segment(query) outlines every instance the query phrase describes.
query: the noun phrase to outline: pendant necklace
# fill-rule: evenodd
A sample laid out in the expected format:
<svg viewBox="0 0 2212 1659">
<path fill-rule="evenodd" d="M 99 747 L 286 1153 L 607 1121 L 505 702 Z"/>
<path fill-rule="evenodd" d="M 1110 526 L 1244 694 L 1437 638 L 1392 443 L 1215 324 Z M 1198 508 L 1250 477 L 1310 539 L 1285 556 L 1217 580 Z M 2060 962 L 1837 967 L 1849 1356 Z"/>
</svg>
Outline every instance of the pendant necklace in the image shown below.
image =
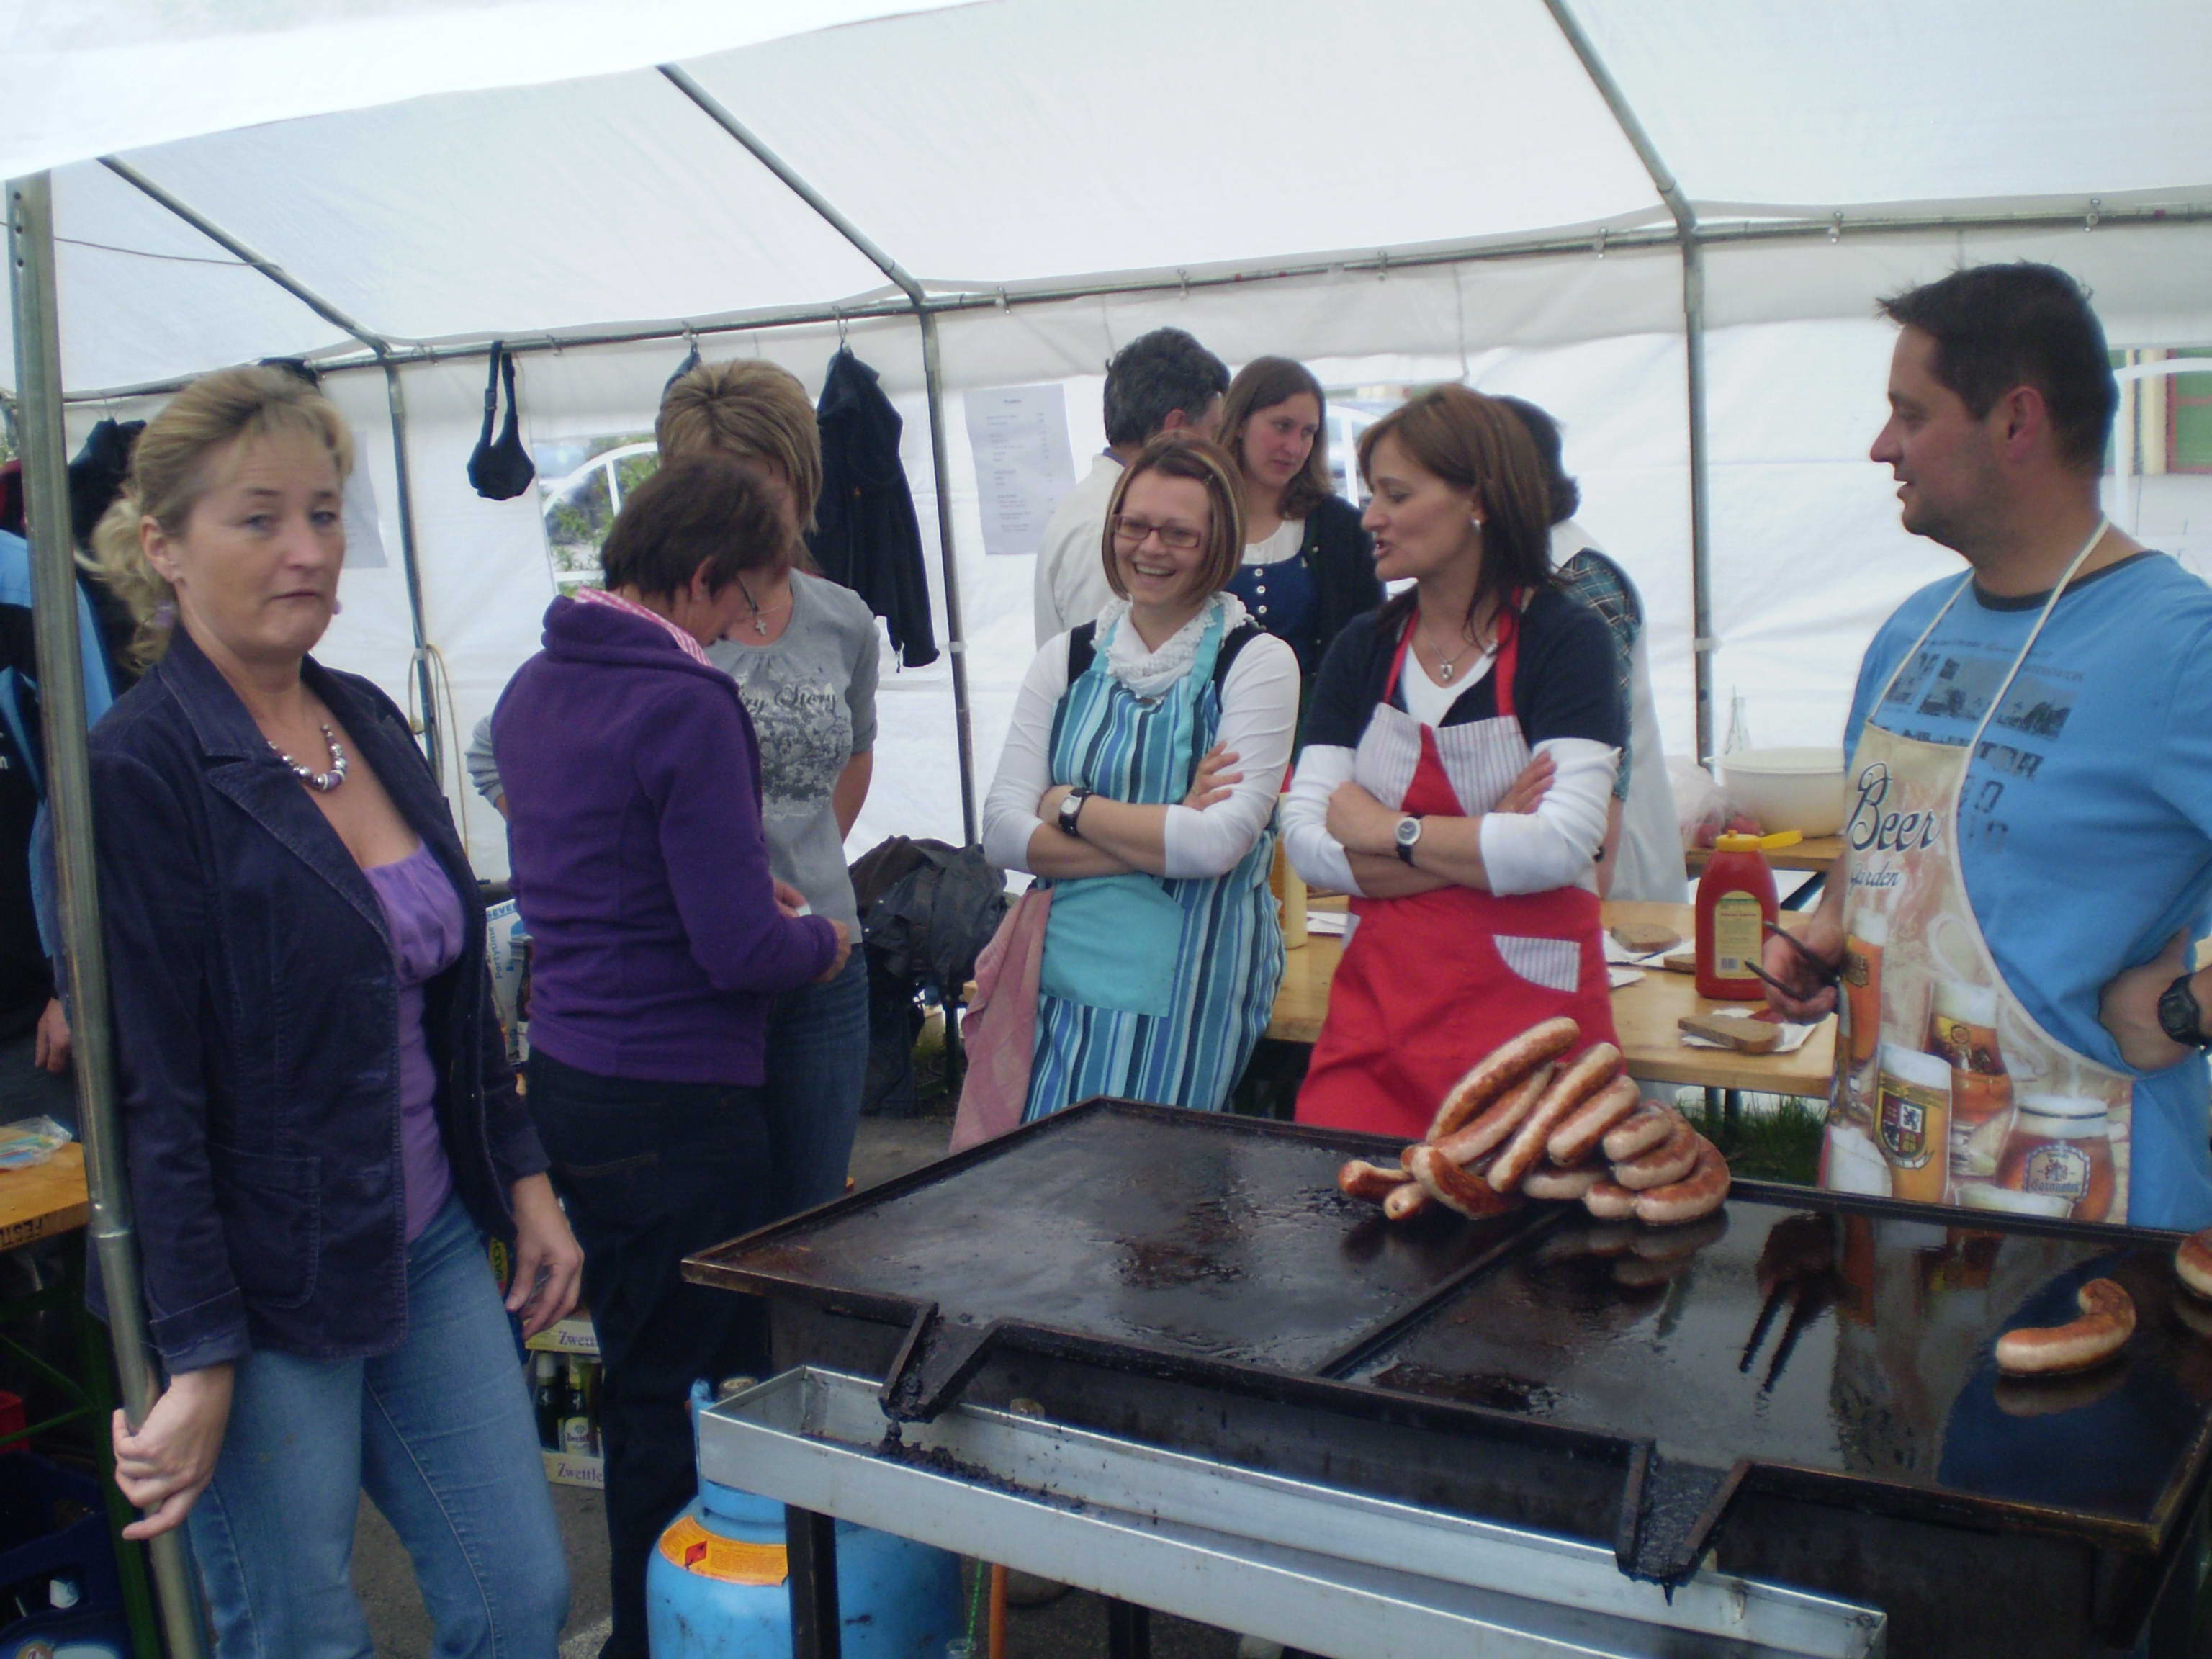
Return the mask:
<svg viewBox="0 0 2212 1659">
<path fill-rule="evenodd" d="M 782 611 L 790 602 L 790 594 L 787 593 L 786 599 L 764 612 L 753 598 L 742 579 L 738 578 L 740 590 L 752 612 L 752 625 L 757 635 L 765 638 L 768 632 L 768 618 Z"/>
<path fill-rule="evenodd" d="M 319 772 L 295 761 L 271 739 L 264 738 L 270 749 L 299 781 L 319 793 L 327 793 L 336 789 L 346 779 L 348 765 L 346 752 L 331 728 L 327 723 L 319 725 L 319 729 L 326 743 L 329 757 L 329 770 Z"/>
</svg>

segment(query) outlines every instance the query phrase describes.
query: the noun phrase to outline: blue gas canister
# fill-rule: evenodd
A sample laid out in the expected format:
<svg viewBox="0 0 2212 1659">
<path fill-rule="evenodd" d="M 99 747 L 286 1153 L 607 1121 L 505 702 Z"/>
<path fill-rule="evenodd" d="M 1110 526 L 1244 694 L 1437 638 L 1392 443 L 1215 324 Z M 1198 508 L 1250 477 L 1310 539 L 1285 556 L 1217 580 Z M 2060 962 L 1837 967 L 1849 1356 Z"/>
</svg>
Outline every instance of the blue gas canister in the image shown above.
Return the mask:
<svg viewBox="0 0 2212 1659">
<path fill-rule="evenodd" d="M 784 1505 L 774 1500 L 702 1480 L 700 1493 L 665 1528 L 648 1560 L 647 1580 L 648 1638 L 654 1659 L 785 1659 L 792 1649 Z M 935 1659 L 963 1629 L 958 1558 L 947 1552 L 841 1521 L 836 1526 L 842 1652 L 850 1659 Z"/>
</svg>

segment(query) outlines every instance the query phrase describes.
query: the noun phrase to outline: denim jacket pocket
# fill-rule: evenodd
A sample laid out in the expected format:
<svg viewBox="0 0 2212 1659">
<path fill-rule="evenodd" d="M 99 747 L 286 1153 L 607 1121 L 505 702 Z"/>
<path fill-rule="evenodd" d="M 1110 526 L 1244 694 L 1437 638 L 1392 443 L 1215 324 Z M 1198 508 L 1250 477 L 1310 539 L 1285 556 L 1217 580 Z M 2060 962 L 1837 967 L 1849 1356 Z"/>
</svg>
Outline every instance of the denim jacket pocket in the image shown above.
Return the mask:
<svg viewBox="0 0 2212 1659">
<path fill-rule="evenodd" d="M 321 1227 L 320 1158 L 270 1154 L 212 1144 L 209 1150 L 217 1206 L 224 1222 L 233 1274 L 249 1304 L 289 1310 L 304 1305 L 314 1294 L 318 1276 Z"/>
</svg>

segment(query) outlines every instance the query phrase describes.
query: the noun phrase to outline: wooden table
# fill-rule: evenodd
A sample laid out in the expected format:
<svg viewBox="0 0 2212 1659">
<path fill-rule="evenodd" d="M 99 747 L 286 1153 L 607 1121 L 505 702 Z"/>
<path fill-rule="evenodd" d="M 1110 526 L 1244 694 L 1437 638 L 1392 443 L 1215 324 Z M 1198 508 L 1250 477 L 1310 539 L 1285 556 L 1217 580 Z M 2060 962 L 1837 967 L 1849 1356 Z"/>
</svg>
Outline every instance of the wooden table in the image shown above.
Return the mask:
<svg viewBox="0 0 2212 1659">
<path fill-rule="evenodd" d="M 82 1145 L 74 1142 L 59 1148 L 49 1162 L 27 1169 L 0 1171 L 0 1251 L 9 1250 L 42 1237 L 73 1231 L 87 1224 L 89 1208 Z"/>
<path fill-rule="evenodd" d="M 1833 1019 L 1823 1023 L 1798 1050 L 1790 1054 L 1750 1055 L 1722 1049 L 1693 1048 L 1680 1042 L 1675 1022 L 1682 1015 L 1753 1005 L 1714 1003 L 1696 994 L 1693 976 L 1651 967 L 1644 970 L 1644 979 L 1613 994 L 1614 1018 L 1629 1073 L 1640 1079 L 1719 1089 L 1823 1097 L 1828 1092 L 1835 1029 Z M 1316 1039 L 1327 1007 L 1328 986 L 1343 949 L 1339 936 L 1314 933 L 1306 945 L 1288 951 L 1285 969 L 1266 1036 L 1310 1044 Z M 1644 902 L 1608 902 L 1601 910 L 1607 926 L 1635 921 L 1665 924 L 1689 939 L 1692 927 L 1692 907 Z"/>
<path fill-rule="evenodd" d="M 1774 869 L 1811 872 L 1826 877 L 1843 854 L 1844 845 L 1839 835 L 1805 839 L 1792 846 L 1766 852 L 1766 862 Z M 1686 850 L 1685 861 L 1688 873 L 1693 878 L 1703 872 L 1713 852 L 1710 848 L 1694 848 Z"/>
</svg>

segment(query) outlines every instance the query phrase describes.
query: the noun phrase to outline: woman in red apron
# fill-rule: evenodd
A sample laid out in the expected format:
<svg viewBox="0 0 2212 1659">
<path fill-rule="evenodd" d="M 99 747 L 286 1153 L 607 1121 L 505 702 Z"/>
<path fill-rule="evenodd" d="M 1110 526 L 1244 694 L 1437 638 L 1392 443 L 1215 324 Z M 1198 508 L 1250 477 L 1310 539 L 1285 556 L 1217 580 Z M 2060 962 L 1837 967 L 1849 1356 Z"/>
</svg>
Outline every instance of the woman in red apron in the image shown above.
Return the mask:
<svg viewBox="0 0 2212 1659">
<path fill-rule="evenodd" d="M 1358 448 L 1380 578 L 1414 586 L 1343 630 L 1316 678 L 1294 785 L 1281 815 L 1291 860 L 1307 881 L 1352 892 L 1350 931 L 1296 1113 L 1298 1121 L 1419 1137 L 1450 1085 L 1492 1048 L 1544 1018 L 1567 1013 L 1581 1023 L 1583 1046 L 1614 1037 L 1593 870 L 1625 726 L 1604 623 L 1551 582 L 1545 474 L 1524 428 L 1501 404 L 1455 385 L 1426 391 L 1367 430 Z"/>
</svg>

